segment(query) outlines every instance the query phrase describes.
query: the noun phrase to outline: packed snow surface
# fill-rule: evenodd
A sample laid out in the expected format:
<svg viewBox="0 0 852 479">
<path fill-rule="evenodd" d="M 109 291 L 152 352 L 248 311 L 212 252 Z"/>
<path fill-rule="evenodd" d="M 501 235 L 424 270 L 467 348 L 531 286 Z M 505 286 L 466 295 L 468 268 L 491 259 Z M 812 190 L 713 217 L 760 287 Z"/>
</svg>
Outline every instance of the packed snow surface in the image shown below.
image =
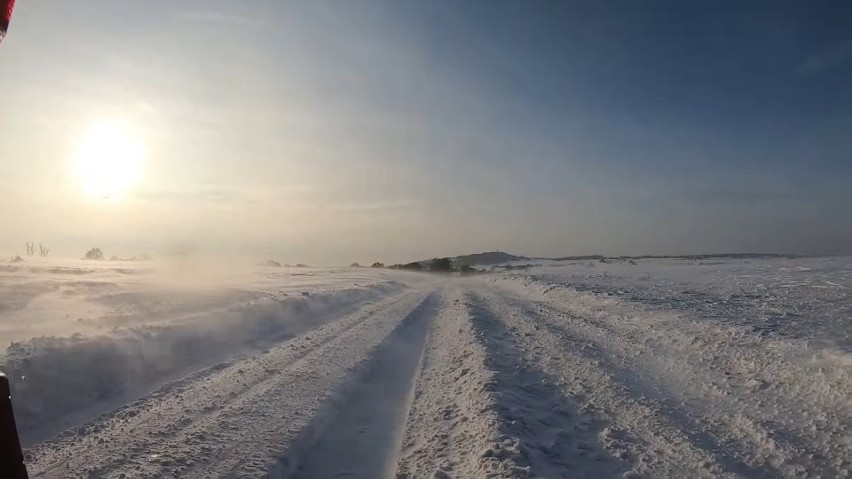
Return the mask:
<svg viewBox="0 0 852 479">
<path fill-rule="evenodd" d="M 852 258 L 718 258 L 544 262 L 534 267 L 466 278 L 363 268 L 212 267 L 198 262 L 136 263 L 35 260 L 0 266 L 0 340 L 4 342 L 3 369 L 13 382 L 13 400 L 31 477 L 136 477 L 433 478 L 850 477 L 852 467 Z"/>
</svg>

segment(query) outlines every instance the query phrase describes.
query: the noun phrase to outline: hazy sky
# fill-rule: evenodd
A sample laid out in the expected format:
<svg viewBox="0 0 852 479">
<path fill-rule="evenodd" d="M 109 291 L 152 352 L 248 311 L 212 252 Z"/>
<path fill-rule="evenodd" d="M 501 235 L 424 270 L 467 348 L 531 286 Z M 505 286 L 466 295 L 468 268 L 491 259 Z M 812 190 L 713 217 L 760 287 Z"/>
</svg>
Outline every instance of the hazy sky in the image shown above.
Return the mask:
<svg viewBox="0 0 852 479">
<path fill-rule="evenodd" d="M 379 260 L 391 262 L 495 249 L 530 255 L 761 252 L 852 255 L 852 2 L 432 1 L 407 1 L 41 0 L 19 2 L 9 35 L 0 48 L 0 242 L 4 255 L 22 254 L 25 240 L 45 241 L 56 254 L 77 256 L 90 245 L 121 256 L 184 246 L 241 249 L 284 261 L 329 264 Z M 144 147 L 144 177 L 115 200 L 87 197 L 74 173 L 74 155 L 92 123 L 119 120 Z"/>
</svg>

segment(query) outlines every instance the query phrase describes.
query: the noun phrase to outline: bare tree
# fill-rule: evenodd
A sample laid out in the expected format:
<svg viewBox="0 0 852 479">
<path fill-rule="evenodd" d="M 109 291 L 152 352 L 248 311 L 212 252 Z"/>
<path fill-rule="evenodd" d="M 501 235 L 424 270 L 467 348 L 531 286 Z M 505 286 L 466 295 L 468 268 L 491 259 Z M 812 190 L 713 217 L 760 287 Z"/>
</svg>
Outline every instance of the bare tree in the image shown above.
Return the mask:
<svg viewBox="0 0 852 479">
<path fill-rule="evenodd" d="M 43 257 L 49 256 L 48 255 L 50 250 L 41 243 L 39 243 L 39 255 Z"/>
</svg>

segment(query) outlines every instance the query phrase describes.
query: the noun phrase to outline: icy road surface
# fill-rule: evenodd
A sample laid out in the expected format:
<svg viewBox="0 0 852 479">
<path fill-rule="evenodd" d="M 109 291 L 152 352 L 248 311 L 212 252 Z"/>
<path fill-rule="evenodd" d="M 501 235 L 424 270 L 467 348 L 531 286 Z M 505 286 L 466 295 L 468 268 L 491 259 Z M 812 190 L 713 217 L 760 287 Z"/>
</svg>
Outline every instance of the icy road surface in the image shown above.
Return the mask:
<svg viewBox="0 0 852 479">
<path fill-rule="evenodd" d="M 844 477 L 852 476 L 852 356 L 849 343 L 852 263 L 848 258 L 730 260 L 548 263 L 522 272 L 494 273 L 466 279 L 368 269 L 255 268 L 220 277 L 160 270 L 157 265 L 105 263 L 17 264 L 0 268 L 0 338 L 12 343 L 4 355 L 5 371 L 14 379 L 14 399 L 32 478 L 101 477 L 471 478 Z"/>
</svg>

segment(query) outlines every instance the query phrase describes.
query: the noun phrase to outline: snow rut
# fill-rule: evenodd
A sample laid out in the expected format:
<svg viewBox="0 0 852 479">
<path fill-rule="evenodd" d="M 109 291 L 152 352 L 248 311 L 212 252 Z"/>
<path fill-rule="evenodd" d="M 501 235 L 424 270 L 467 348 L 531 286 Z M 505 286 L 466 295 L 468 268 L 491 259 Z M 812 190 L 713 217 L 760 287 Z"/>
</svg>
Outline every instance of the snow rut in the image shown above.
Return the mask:
<svg viewBox="0 0 852 479">
<path fill-rule="evenodd" d="M 423 369 L 417 384 L 398 463 L 397 478 L 457 478 L 611 477 L 626 470 L 622 460 L 603 448 L 598 439 L 599 435 L 617 435 L 592 412 L 561 394 L 557 378 L 529 364 L 504 323 L 488 311 L 469 293 L 458 291 L 445 297 L 445 304 L 436 320 L 427 346 Z"/>
<path fill-rule="evenodd" d="M 383 341 L 367 364 L 349 380 L 351 384 L 343 388 L 337 397 L 326 402 L 296 442 L 289 457 L 288 471 L 273 472 L 272 477 L 291 477 L 299 479 L 320 479 L 340 476 L 371 478 L 385 477 L 392 473 L 401 433 L 407 415 L 412 389 L 422 355 L 429 326 L 434 317 L 440 299 L 437 293 L 428 297 L 403 320 L 394 332 Z"/>
<path fill-rule="evenodd" d="M 727 470 L 749 477 L 800 477 L 815 474 L 830 477 L 848 473 L 848 457 L 852 456 L 852 445 L 848 441 L 852 419 L 848 372 L 842 368 L 816 367 L 796 362 L 795 357 L 785 353 L 785 344 L 763 339 L 757 344 L 751 344 L 751 337 L 684 321 L 674 322 L 636 315 L 628 317 L 615 306 L 590 308 L 581 301 L 532 301 L 502 292 L 503 299 L 558 337 L 562 337 L 586 351 L 619 381 L 657 408 L 685 431 L 694 443 L 711 452 Z"/>
<path fill-rule="evenodd" d="M 504 334 L 516 345 L 516 351 L 526 364 L 553 377 L 561 395 L 578 406 L 580 431 L 586 433 L 585 440 L 592 442 L 591 447 L 601 447 L 604 455 L 617 460 L 632 474 L 651 477 L 717 477 L 729 475 L 711 454 L 692 443 L 689 437 L 654 404 L 644 401 L 603 367 L 601 361 L 581 343 L 576 342 L 545 328 L 526 310 L 506 302 L 499 295 L 480 293 L 475 296 L 475 303 L 485 317 L 503 325 Z M 570 470 L 563 473 L 562 477 L 568 477 Z"/>
<path fill-rule="evenodd" d="M 432 325 L 403 436 L 398 459 L 396 477 L 413 479 L 437 477 L 482 477 L 489 471 L 510 473 L 515 466 L 509 444 L 504 452 L 498 429 L 499 419 L 494 412 L 496 402 L 488 389 L 493 382 L 493 373 L 485 367 L 486 357 L 485 349 L 477 340 L 466 306 L 457 291 L 445 295 L 438 314 Z M 487 457 L 485 453 L 492 444 L 499 444 Z"/>
<path fill-rule="evenodd" d="M 144 398 L 28 452 L 32 459 L 29 465 L 32 477 L 181 477 L 262 477 L 278 464 L 288 464 L 292 446 L 315 414 L 346 383 L 349 376 L 371 358 L 377 347 L 427 295 L 428 291 L 414 291 L 382 301 L 261 353 L 218 365 L 168 385 Z"/>
</svg>

